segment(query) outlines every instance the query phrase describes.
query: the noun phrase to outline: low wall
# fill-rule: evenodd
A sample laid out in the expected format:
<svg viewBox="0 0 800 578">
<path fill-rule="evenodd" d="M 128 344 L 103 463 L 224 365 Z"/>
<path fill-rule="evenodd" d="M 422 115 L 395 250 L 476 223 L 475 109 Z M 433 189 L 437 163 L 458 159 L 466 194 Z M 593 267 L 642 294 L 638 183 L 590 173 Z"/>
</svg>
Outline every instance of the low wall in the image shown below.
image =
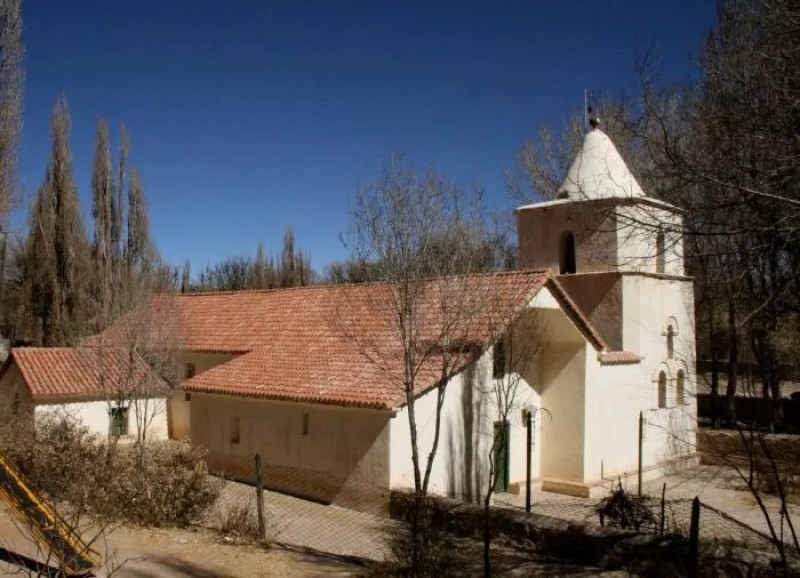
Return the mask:
<svg viewBox="0 0 800 578">
<path fill-rule="evenodd" d="M 702 454 L 703 463 L 721 464 L 726 459 L 732 457 L 746 458 L 753 456 L 758 460 L 768 459 L 756 434 L 752 438 L 747 431 L 741 432 L 733 430 L 715 430 L 700 428 L 697 433 L 697 451 Z M 800 436 L 793 434 L 762 434 L 760 434 L 768 450 L 776 461 L 800 465 Z"/>
<path fill-rule="evenodd" d="M 621 570 L 644 576 L 684 576 L 690 551 L 688 539 L 682 536 L 659 536 L 571 522 L 539 514 L 528 514 L 522 510 L 491 507 L 489 513 L 490 530 L 493 539 L 504 538 L 517 545 L 532 546 L 534 556 L 545 555 L 586 566 L 599 567 L 606 570 Z M 485 511 L 481 505 L 462 503 L 452 499 L 435 497 L 426 501 L 427 512 L 433 527 L 444 534 L 482 540 Z M 734 575 L 765 576 L 764 571 L 770 571 L 771 555 L 747 549 L 732 547 L 721 548 L 703 544 L 699 564 L 702 576 Z M 408 522 L 414 505 L 414 495 L 409 492 L 392 491 L 389 511 L 392 518 Z"/>
<path fill-rule="evenodd" d="M 743 422 L 764 425 L 769 424 L 769 401 L 759 397 L 753 397 L 735 396 L 735 409 L 737 420 Z M 782 398 L 771 403 L 782 412 L 784 425 L 800 432 L 800 395 L 793 395 L 791 399 Z M 714 406 L 711 394 L 697 394 L 697 405 L 698 419 L 714 419 Z M 724 418 L 726 411 L 727 398 L 721 394 L 718 398 L 718 415 Z"/>
</svg>

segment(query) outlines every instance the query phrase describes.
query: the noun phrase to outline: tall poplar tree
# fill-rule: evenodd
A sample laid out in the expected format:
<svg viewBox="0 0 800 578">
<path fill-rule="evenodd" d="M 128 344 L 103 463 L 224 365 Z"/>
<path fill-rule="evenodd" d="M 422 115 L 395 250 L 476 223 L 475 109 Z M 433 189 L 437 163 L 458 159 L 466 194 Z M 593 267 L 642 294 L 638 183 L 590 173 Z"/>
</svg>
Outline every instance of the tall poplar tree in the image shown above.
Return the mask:
<svg viewBox="0 0 800 578">
<path fill-rule="evenodd" d="M 30 232 L 23 254 L 26 289 L 24 293 L 29 300 L 29 309 L 33 314 L 38 343 L 45 346 L 68 345 L 85 332 L 87 319 L 87 280 L 90 267 L 90 250 L 72 171 L 72 157 L 69 145 L 71 122 L 67 100 L 62 98 L 53 109 L 51 120 L 52 151 L 44 182 L 39 189 L 30 218 Z"/>
<path fill-rule="evenodd" d="M 22 42 L 22 27 L 21 0 L 0 0 L 0 224 L 5 230 L 9 210 L 15 197 L 17 152 L 22 123 L 22 105 L 24 74 L 23 64 L 24 54 L 24 46 Z"/>
<path fill-rule="evenodd" d="M 94 163 L 92 179 L 92 214 L 94 222 L 94 231 L 93 248 L 95 295 L 100 320 L 107 320 L 110 314 L 111 295 L 113 291 L 112 242 L 114 196 L 115 192 L 114 187 L 108 124 L 101 118 L 98 122 Z"/>
</svg>

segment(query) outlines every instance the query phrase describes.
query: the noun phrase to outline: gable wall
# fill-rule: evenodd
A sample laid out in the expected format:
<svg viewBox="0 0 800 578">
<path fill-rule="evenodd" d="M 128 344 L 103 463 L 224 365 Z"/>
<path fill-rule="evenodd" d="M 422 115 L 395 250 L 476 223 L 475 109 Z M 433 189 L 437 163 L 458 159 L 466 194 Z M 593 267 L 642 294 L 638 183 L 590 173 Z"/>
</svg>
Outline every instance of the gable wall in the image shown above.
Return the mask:
<svg viewBox="0 0 800 578">
<path fill-rule="evenodd" d="M 8 366 L 7 370 L 0 380 L 0 421 L 4 424 L 16 419 L 13 410 L 13 406 L 15 398 L 18 400 L 18 407 L 17 416 L 26 417 L 32 419 L 34 414 L 34 406 L 31 394 L 24 382 L 15 362 L 13 362 Z"/>
<path fill-rule="evenodd" d="M 188 439 L 190 435 L 190 416 L 191 400 L 187 402 L 185 392 L 181 387 L 177 386 L 170 397 L 169 406 L 169 438 L 179 440 Z M 239 356 L 241 354 L 227 353 L 210 353 L 186 351 L 181 353 L 180 360 L 181 375 L 185 377 L 186 364 L 192 362 L 195 366 L 196 375 L 218 366 Z"/>
<path fill-rule="evenodd" d="M 569 296 L 573 299 L 580 310 L 589 320 L 612 350 L 622 349 L 622 288 L 621 275 L 617 272 L 604 272 L 567 275 L 559 275 L 557 279 Z"/>
</svg>

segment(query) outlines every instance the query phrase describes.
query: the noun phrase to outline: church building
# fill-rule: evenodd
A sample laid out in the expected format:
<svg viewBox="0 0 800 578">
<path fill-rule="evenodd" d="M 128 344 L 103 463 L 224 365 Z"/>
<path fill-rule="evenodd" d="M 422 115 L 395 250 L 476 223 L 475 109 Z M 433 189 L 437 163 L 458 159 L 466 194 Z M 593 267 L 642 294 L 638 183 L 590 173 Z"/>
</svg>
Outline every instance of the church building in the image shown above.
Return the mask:
<svg viewBox="0 0 800 578">
<path fill-rule="evenodd" d="M 622 476 L 635 488 L 640 467 L 644 480 L 696 462 L 695 344 L 692 281 L 683 272 L 681 211 L 644 193 L 607 135 L 594 122 L 555 199 L 517 208 L 520 271 L 433 280 L 421 290 L 420 344 L 442 328 L 435 312 L 446 311 L 450 297 L 485 299 L 485 312 L 457 325 L 464 334 L 449 341 L 456 369 L 443 384 L 436 353 L 419 365 L 414 398 L 419 454 L 424 460 L 438 438 L 429 491 L 473 500 L 485 492 L 494 463 L 494 488 L 500 492 L 517 490 L 526 480 L 529 448 L 533 483 L 545 490 L 581 496 L 602 495 Z M 389 284 L 369 284 L 164 296 L 180 317 L 184 379 L 165 405 L 168 435 L 206 447 L 210 469 L 244 481 L 254 480 L 253 455 L 261 454 L 266 487 L 306 498 L 362 509 L 374 508 L 366 493 L 384 500 L 390 490 L 415 487 L 407 400 L 403 387 L 402 342 L 391 326 L 391 315 L 373 308 L 392 293 Z M 80 378 L 50 366 L 46 372 L 64 380 Z M 0 385 L 34 388 L 37 384 L 24 379 L 14 386 L 10 377 Z M 437 428 L 436 411 L 442 386 L 441 419 Z M 514 357 L 518 351 L 528 351 L 524 364 Z"/>
</svg>

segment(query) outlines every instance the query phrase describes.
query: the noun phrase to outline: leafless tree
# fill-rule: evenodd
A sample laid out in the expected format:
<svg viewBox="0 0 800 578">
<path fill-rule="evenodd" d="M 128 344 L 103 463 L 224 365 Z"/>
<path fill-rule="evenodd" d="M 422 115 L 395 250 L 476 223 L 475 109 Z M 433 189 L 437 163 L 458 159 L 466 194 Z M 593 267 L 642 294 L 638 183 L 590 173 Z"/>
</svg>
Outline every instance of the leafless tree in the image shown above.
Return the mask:
<svg viewBox="0 0 800 578">
<path fill-rule="evenodd" d="M 94 222 L 93 257 L 95 268 L 95 277 L 96 289 L 94 297 L 97 298 L 100 315 L 104 320 L 111 317 L 110 305 L 113 288 L 112 236 L 113 220 L 113 206 L 114 187 L 108 126 L 102 118 L 98 123 L 94 164 L 92 179 L 92 214 Z"/>
<path fill-rule="evenodd" d="M 71 123 L 66 99 L 61 99 L 54 108 L 51 123 L 52 151 L 44 182 L 38 192 L 29 220 L 29 235 L 21 256 L 24 286 L 21 290 L 26 301 L 30 321 L 36 325 L 31 332 L 38 333 L 37 341 L 46 346 L 69 344 L 80 336 L 86 322 L 86 299 L 88 288 L 87 280 L 89 271 L 89 245 L 72 172 L 72 158 L 69 146 Z"/>
<path fill-rule="evenodd" d="M 145 291 L 138 296 L 133 308 L 113 323 L 106 331 L 88 340 L 87 349 L 93 352 L 102 391 L 110 416 L 117 416 L 124 423 L 131 413 L 135 420 L 136 437 L 139 450 L 139 459 L 143 460 L 150 430 L 156 419 L 166 416 L 169 398 L 180 378 L 179 354 L 182 335 L 180 317 L 174 297 L 167 295 L 154 296 L 151 291 Z M 121 432 L 109 430 L 109 448 L 113 449 Z"/>
<path fill-rule="evenodd" d="M 491 424 L 487 422 L 481 425 L 485 430 L 491 425 L 491 431 L 483 431 L 482 435 L 491 439 L 488 449 L 488 478 L 483 500 L 484 513 L 483 542 L 484 576 L 491 576 L 491 512 L 492 498 L 496 490 L 500 475 L 504 475 L 507 466 L 498 464 L 497 459 L 507 459 L 510 426 L 524 410 L 532 412 L 542 408 L 533 408 L 529 402 L 530 390 L 533 386 L 534 370 L 545 343 L 546 325 L 540 312 L 534 309 L 526 309 L 510 323 L 492 327 L 490 332 L 494 341 L 492 374 L 479 381 L 480 389 L 479 394 L 488 400 L 489 413 L 495 421 Z"/>
<path fill-rule="evenodd" d="M 454 185 L 434 170 L 416 171 L 400 157 L 394 157 L 386 162 L 381 178 L 358 185 L 347 244 L 354 262 L 370 263 L 378 283 L 363 285 L 367 311 L 361 316 L 340 319 L 341 328 L 405 400 L 409 424 L 415 495 L 415 511 L 411 522 L 414 541 L 412 557 L 416 568 L 421 547 L 418 537 L 421 509 L 428 490 L 439 443 L 442 409 L 448 382 L 476 353 L 476 344 L 480 343 L 477 317 L 490 309 L 491 293 L 489 276 L 474 276 L 481 253 L 473 248 L 487 245 L 489 235 L 484 216 L 480 191 L 469 191 Z M 435 383 L 434 432 L 429 446 L 420 447 L 415 402 L 423 384 Z M 361 331 L 360 324 L 375 319 L 381 330 Z"/>
<path fill-rule="evenodd" d="M 16 198 L 16 168 L 18 143 L 22 125 L 22 105 L 24 74 L 23 61 L 25 52 L 22 37 L 23 23 L 21 9 L 21 0 L 3 0 L 0 4 L 0 226 L 5 231 L 8 224 L 8 213 Z"/>
</svg>

